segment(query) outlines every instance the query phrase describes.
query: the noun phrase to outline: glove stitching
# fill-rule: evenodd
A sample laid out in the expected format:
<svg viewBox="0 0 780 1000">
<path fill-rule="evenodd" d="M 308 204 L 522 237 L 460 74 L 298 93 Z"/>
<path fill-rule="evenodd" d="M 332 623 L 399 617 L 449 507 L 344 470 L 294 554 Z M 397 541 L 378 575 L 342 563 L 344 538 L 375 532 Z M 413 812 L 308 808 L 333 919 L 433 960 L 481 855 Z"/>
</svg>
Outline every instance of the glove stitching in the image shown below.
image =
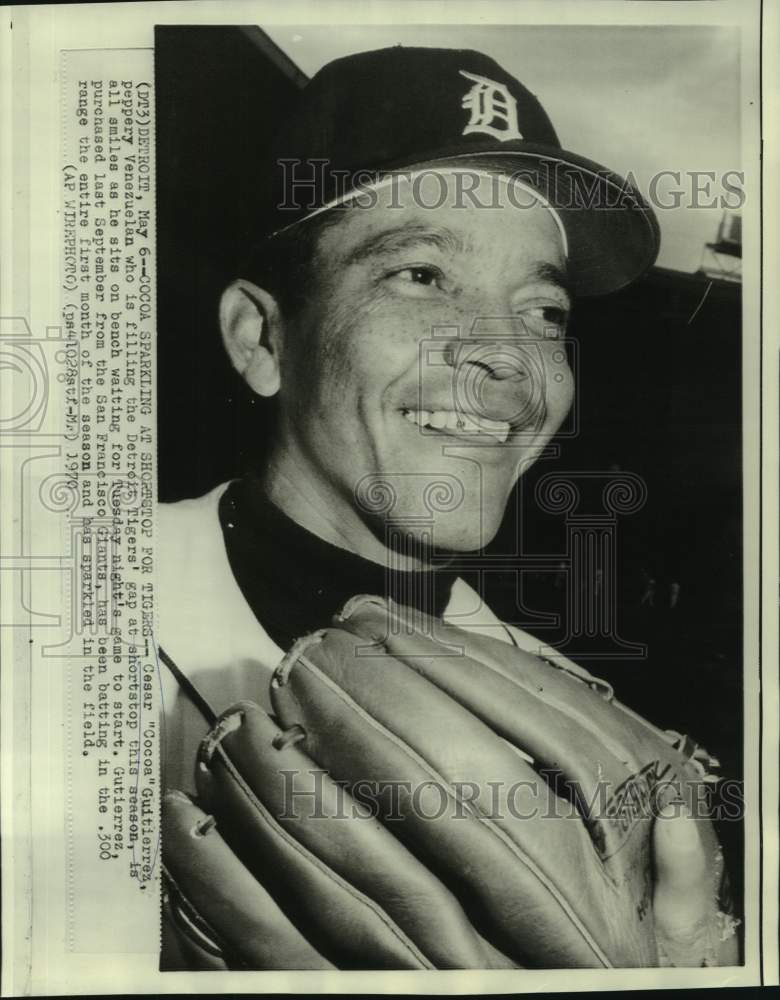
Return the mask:
<svg viewBox="0 0 780 1000">
<path fill-rule="evenodd" d="M 520 846 L 478 808 L 469 810 L 477 822 L 483 824 L 488 831 L 497 837 L 541 884 L 555 901 L 592 951 L 604 966 L 609 968 L 613 965 L 579 917 L 573 907 L 547 875 Z M 304 665 L 319 680 L 332 690 L 345 706 L 363 721 L 390 740 L 408 757 L 440 783 L 449 796 L 466 808 L 471 804 L 462 802 L 455 791 L 439 772 L 400 737 L 369 714 L 340 687 L 306 658 Z M 299 709 L 303 711 L 297 697 L 293 692 L 292 697 Z"/>
<path fill-rule="evenodd" d="M 281 825 L 257 796 L 230 759 L 223 744 L 217 748 L 217 754 L 228 774 L 234 781 L 258 817 L 274 834 L 284 841 L 307 862 L 319 870 L 338 887 L 346 891 L 359 903 L 371 909 L 380 920 L 410 954 L 426 968 L 435 968 L 432 964 L 413 942 L 392 920 L 379 904 L 352 885 L 296 839 Z"/>
<path fill-rule="evenodd" d="M 292 745 L 293 746 L 302 741 L 306 738 L 306 732 L 300 725 L 296 724 L 277 734 L 272 741 L 273 748 L 279 750 L 283 750 Z"/>
</svg>

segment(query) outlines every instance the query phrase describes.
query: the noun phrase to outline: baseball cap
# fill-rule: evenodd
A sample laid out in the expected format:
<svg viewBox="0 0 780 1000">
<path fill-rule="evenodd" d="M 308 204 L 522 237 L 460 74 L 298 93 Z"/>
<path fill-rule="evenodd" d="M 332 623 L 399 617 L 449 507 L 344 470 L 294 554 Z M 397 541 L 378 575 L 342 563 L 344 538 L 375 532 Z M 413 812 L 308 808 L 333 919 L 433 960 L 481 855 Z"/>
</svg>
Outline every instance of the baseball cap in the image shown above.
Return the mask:
<svg viewBox="0 0 780 1000">
<path fill-rule="evenodd" d="M 270 232 L 276 233 L 346 201 L 397 172 L 469 167 L 509 176 L 540 195 L 560 221 L 566 237 L 569 278 L 575 293 L 595 295 L 615 291 L 633 281 L 655 262 L 661 238 L 655 214 L 634 186 L 610 170 L 562 147 L 550 120 L 536 96 L 488 56 L 471 50 L 394 46 L 339 58 L 322 67 L 301 91 L 272 143 L 275 203 Z"/>
</svg>

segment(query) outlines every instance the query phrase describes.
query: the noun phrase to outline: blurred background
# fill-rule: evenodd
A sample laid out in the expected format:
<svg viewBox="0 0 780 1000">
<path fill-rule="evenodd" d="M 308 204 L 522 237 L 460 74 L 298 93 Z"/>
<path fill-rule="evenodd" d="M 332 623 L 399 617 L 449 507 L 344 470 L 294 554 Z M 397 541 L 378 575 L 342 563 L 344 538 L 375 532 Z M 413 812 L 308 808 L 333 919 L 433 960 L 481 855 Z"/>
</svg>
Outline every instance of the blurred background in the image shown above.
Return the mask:
<svg viewBox="0 0 780 1000">
<path fill-rule="evenodd" d="M 732 29 L 660 27 L 449 27 L 354 27 L 158 27 L 156 35 L 157 102 L 159 481 L 163 501 L 198 495 L 262 459 L 266 410 L 229 368 L 219 342 L 216 305 L 223 286 L 235 277 L 269 207 L 266 149 L 271 135 L 297 89 L 324 63 L 351 52 L 397 44 L 474 48 L 488 53 L 537 94 L 552 120 L 564 147 L 633 177 L 641 190 L 674 207 L 658 210 L 663 245 L 657 266 L 635 285 L 610 297 L 577 301 L 570 329 L 577 366 L 578 410 L 567 435 L 523 477 L 502 529 L 478 568 L 466 558 L 462 569 L 500 616 L 528 630 L 615 684 L 620 699 L 664 726 L 687 732 L 722 760 L 724 775 L 742 776 L 741 248 L 739 215 L 725 209 L 735 200 L 722 186 L 723 175 L 740 170 L 739 38 Z M 550 513 L 538 501 L 540 482 L 553 473 L 583 484 L 582 472 L 592 473 L 577 511 Z M 606 516 L 601 485 L 634 477 L 644 482 L 648 496 L 635 512 Z M 609 565 L 600 575 L 579 573 L 572 561 L 574 549 L 590 531 L 608 537 Z M 572 605 L 600 592 L 606 611 L 598 621 L 572 620 Z M 739 897 L 741 827 L 732 823 L 723 832 Z M 695 171 L 716 175 L 694 181 Z"/>
</svg>

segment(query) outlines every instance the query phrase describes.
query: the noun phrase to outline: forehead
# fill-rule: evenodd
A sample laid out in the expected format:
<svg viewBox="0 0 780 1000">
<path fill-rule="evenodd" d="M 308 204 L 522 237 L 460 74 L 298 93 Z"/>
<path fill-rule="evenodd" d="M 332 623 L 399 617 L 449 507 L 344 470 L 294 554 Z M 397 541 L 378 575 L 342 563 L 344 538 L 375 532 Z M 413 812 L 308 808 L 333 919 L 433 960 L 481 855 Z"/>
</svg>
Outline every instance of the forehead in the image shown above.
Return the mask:
<svg viewBox="0 0 780 1000">
<path fill-rule="evenodd" d="M 472 171 L 427 170 L 416 174 L 395 175 L 382 185 L 363 190 L 344 206 L 335 225 L 326 228 L 319 247 L 329 255 L 336 254 L 343 263 L 355 263 L 377 257 L 401 254 L 419 243 L 440 254 L 453 255 L 475 254 L 493 259 L 497 263 L 547 263 L 563 268 L 566 256 L 565 235 L 559 219 L 537 194 L 503 176 Z"/>
</svg>

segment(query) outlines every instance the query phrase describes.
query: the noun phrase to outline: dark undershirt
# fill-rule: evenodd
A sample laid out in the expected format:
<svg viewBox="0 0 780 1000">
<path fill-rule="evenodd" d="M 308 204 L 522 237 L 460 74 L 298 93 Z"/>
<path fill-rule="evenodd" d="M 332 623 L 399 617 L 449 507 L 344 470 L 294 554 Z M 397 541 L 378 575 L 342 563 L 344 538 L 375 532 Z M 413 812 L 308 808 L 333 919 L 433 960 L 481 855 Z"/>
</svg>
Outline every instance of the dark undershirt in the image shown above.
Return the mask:
<svg viewBox="0 0 780 1000">
<path fill-rule="evenodd" d="M 406 572 L 387 568 L 323 540 L 298 524 L 267 499 L 258 480 L 249 478 L 231 483 L 219 501 L 219 515 L 229 562 L 237 583 L 258 621 L 276 644 L 286 650 L 297 637 L 331 624 L 332 617 L 348 599 L 358 594 L 380 595 L 440 617 L 449 601 L 456 573 L 445 568 Z"/>
</svg>

